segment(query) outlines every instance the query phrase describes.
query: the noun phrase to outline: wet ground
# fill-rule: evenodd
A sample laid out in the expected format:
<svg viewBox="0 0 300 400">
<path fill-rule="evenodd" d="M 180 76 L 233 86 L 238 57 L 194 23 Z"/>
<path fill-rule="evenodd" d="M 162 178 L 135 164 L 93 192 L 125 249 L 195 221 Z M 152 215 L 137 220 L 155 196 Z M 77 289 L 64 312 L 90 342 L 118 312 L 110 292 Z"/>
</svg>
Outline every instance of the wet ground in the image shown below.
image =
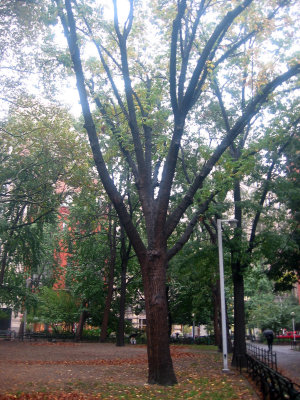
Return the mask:
<svg viewBox="0 0 300 400">
<path fill-rule="evenodd" d="M 300 351 L 294 350 L 291 349 L 290 345 L 273 345 L 273 350 L 277 355 L 277 364 L 279 372 L 300 386 Z M 267 350 L 267 345 L 259 344 L 256 346 Z M 300 387 L 296 388 L 300 390 Z"/>
</svg>

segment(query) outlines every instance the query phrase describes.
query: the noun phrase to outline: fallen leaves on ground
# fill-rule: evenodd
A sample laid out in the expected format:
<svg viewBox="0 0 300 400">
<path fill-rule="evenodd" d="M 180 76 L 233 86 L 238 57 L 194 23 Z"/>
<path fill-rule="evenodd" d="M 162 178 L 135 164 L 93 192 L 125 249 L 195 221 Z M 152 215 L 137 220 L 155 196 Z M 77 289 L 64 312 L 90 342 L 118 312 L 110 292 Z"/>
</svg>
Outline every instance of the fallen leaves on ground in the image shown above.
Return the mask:
<svg viewBox="0 0 300 400">
<path fill-rule="evenodd" d="M 129 378 L 144 373 L 147 366 L 146 354 L 130 354 L 131 348 L 128 348 L 127 358 L 110 359 L 110 358 L 82 360 L 56 361 L 50 360 L 31 360 L 25 362 L 30 371 L 30 365 L 40 365 L 40 374 L 42 374 L 43 366 L 54 367 L 61 364 L 70 366 L 70 372 L 73 366 L 81 365 L 81 372 L 90 370 L 97 365 L 107 365 L 109 374 L 106 380 L 96 378 L 92 379 L 88 373 L 85 374 L 86 379 L 78 374 L 68 378 L 57 379 L 54 386 L 52 382 L 36 384 L 29 390 L 16 391 L 0 395 L 0 400 L 11 400 L 15 399 L 24 400 L 30 399 L 35 400 L 90 400 L 99 399 L 103 400 L 136 399 L 149 400 L 153 399 L 162 400 L 190 399 L 215 400 L 235 400 L 243 398 L 243 400 L 256 400 L 257 396 L 252 388 L 242 376 L 235 370 L 228 374 L 222 373 L 222 356 L 216 352 L 200 351 L 201 347 L 195 349 L 179 346 L 172 346 L 171 351 L 175 369 L 178 380 L 178 384 L 171 387 L 167 387 L 137 383 L 130 383 Z M 25 361 L 15 360 L 11 363 L 18 368 Z M 63 346 L 61 355 L 63 358 Z"/>
<path fill-rule="evenodd" d="M 12 360 L 10 364 L 37 365 L 67 365 L 65 366 L 72 365 L 126 365 L 130 364 L 132 365 L 139 364 L 147 362 L 146 357 L 142 356 L 141 357 L 126 359 L 115 359 L 109 360 L 105 359 L 83 360 L 67 360 L 69 361 L 61 360 L 32 360 L 26 361 L 16 360 Z"/>
<path fill-rule="evenodd" d="M 138 364 L 147 363 L 147 358 L 145 354 L 141 356 L 137 356 L 134 358 L 127 358 L 105 359 L 81 360 L 18 360 L 10 360 L 9 363 L 18 365 L 20 364 L 27 365 L 134 365 Z M 197 357 L 197 355 L 193 353 L 189 352 L 179 351 L 181 347 L 174 347 L 171 352 L 172 359 L 193 358 Z"/>
</svg>

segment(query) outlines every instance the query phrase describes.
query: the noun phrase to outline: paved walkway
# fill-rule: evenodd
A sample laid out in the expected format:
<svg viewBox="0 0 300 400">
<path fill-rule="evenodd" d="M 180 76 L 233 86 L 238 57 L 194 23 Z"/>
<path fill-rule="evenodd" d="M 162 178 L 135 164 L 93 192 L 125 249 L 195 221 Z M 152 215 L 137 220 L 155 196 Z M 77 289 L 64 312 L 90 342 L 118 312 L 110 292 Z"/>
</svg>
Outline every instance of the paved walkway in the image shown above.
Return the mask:
<svg viewBox="0 0 300 400">
<path fill-rule="evenodd" d="M 290 345 L 273 345 L 273 350 L 277 355 L 277 364 L 279 372 L 283 375 L 287 377 L 300 386 L 300 351 L 291 350 Z M 264 349 L 268 349 L 267 345 L 261 344 L 255 344 L 256 346 Z"/>
</svg>

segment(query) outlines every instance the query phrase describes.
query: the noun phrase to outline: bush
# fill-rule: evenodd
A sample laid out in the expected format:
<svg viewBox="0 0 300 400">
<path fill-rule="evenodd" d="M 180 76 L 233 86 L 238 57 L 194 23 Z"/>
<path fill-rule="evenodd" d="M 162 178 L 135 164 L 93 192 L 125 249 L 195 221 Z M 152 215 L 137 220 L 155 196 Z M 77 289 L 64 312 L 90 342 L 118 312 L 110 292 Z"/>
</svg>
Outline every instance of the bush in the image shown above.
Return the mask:
<svg viewBox="0 0 300 400">
<path fill-rule="evenodd" d="M 82 340 L 93 341 L 99 341 L 100 335 L 100 329 L 98 328 L 94 328 L 90 329 L 84 329 L 83 332 L 82 336 Z"/>
<path fill-rule="evenodd" d="M 195 337 L 194 341 L 192 337 L 179 337 L 181 336 L 177 337 L 179 338 L 173 337 L 170 338 L 170 343 L 177 344 L 188 344 L 186 345 L 192 344 L 196 344 L 200 345 L 203 344 L 208 345 L 212 345 L 215 343 L 215 339 L 213 335 L 209 336 L 205 336 Z"/>
</svg>

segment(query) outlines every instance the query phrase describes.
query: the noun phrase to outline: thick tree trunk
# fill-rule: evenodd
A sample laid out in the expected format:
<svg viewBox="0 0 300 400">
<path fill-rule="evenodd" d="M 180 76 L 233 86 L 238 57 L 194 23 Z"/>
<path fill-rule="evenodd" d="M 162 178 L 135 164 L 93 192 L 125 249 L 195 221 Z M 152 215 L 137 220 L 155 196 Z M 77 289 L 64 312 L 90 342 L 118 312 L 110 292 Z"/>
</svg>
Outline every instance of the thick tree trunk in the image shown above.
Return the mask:
<svg viewBox="0 0 300 400">
<path fill-rule="evenodd" d="M 124 340 L 125 330 L 125 317 L 126 297 L 126 269 L 124 272 L 122 269 L 121 276 L 121 290 L 120 297 L 119 314 L 118 327 L 116 341 L 116 345 L 119 346 L 124 346 L 125 344 Z"/>
<path fill-rule="evenodd" d="M 117 336 L 117 340 L 116 345 L 119 346 L 123 346 L 125 345 L 124 341 L 125 327 L 125 318 L 126 296 L 126 276 L 128 260 L 129 253 L 125 251 L 122 255 L 121 274 L 121 290 L 120 297 L 119 316 L 118 327 Z M 123 248 L 123 244 L 122 242 L 122 246 Z"/>
<path fill-rule="evenodd" d="M 213 320 L 214 325 L 215 345 L 218 346 L 218 347 L 221 352 L 222 348 L 222 337 L 221 333 L 220 312 L 220 283 L 219 278 L 216 283 L 212 288 L 213 300 L 213 311 L 214 315 Z"/>
<path fill-rule="evenodd" d="M 0 280 L 0 285 L 3 285 L 4 281 L 5 272 L 7 261 L 8 252 L 7 251 L 6 246 L 4 246 L 3 254 L 1 259 L 1 263 Z"/>
<path fill-rule="evenodd" d="M 245 327 L 244 291 L 244 280 L 242 271 L 243 269 L 240 261 L 241 257 L 240 248 L 237 252 L 233 252 L 232 256 L 236 260 L 232 262 L 231 266 L 234 291 L 234 348 L 232 362 L 233 366 L 246 366 L 246 350 Z M 242 223 L 241 192 L 241 183 L 237 178 L 234 183 L 235 218 L 238 222 L 234 237 L 234 239 L 238 246 L 242 241 Z M 239 152 L 234 155 L 237 161 L 239 158 Z"/>
<path fill-rule="evenodd" d="M 82 340 L 82 338 L 83 328 L 86 320 L 88 316 L 88 314 L 87 310 L 83 310 L 80 315 L 80 317 L 78 325 L 76 332 L 76 336 L 75 337 L 77 341 Z"/>
<path fill-rule="evenodd" d="M 151 384 L 172 385 L 177 383 L 170 352 L 169 337 L 168 310 L 166 291 L 166 264 L 165 251 L 163 255 L 163 250 L 158 250 L 149 254 L 147 262 L 143 267 L 143 278 L 145 297 L 147 324 L 146 330 L 147 332 L 147 341 L 148 363 L 149 368 L 148 373 L 148 382 Z"/>
<path fill-rule="evenodd" d="M 127 280 L 126 282 L 127 269 L 130 255 L 132 246 L 129 240 L 127 246 L 127 237 L 124 226 L 121 223 L 121 233 L 120 237 L 121 245 L 120 253 L 121 259 L 121 285 L 120 294 L 119 313 L 119 317 L 116 342 L 116 346 L 125 346 L 124 336 L 125 338 L 125 320 L 126 302 L 126 298 Z M 128 197 L 128 201 L 130 212 L 132 218 L 133 212 L 131 201 L 131 196 L 129 191 L 126 197 Z M 129 183 L 129 176 L 126 177 Z"/>
<path fill-rule="evenodd" d="M 246 364 L 246 350 L 245 327 L 245 321 L 244 298 L 244 281 L 240 266 L 235 264 L 233 267 L 233 274 L 234 296 L 234 347 L 232 363 L 233 366 L 240 366 L 244 367 Z"/>
<path fill-rule="evenodd" d="M 169 285 L 166 285 L 166 295 L 167 299 L 168 315 L 168 333 L 170 339 L 172 332 L 172 327 L 173 321 L 170 309 L 169 298 Z"/>
<path fill-rule="evenodd" d="M 20 326 L 19 325 L 19 330 L 18 334 L 19 338 L 23 338 L 24 330 L 24 322 L 22 319 Z"/>
<path fill-rule="evenodd" d="M 110 249 L 109 272 L 107 289 L 107 293 L 104 311 L 101 327 L 100 342 L 104 342 L 107 337 L 107 332 L 110 312 L 112 300 L 113 293 L 114 275 L 115 271 L 116 255 L 116 224 L 112 223 L 110 218 L 109 227 L 109 231 L 108 233 L 109 237 Z"/>
<path fill-rule="evenodd" d="M 110 267 L 109 281 L 108 284 L 106 300 L 105 305 L 102 322 L 101 327 L 100 342 L 104 342 L 105 341 L 107 337 L 107 333 L 109 318 L 110 311 L 111 307 L 113 291 L 114 271 L 114 266 L 113 263 Z"/>
<path fill-rule="evenodd" d="M 109 316 L 110 312 L 112 299 L 113 291 L 113 276 L 109 279 L 105 304 L 102 322 L 101 327 L 100 342 L 105 342 L 107 336 L 107 332 Z M 112 273 L 112 268 L 111 271 Z"/>
<path fill-rule="evenodd" d="M 230 328 L 228 316 L 228 312 L 227 303 L 226 305 L 226 322 L 227 338 L 227 349 L 228 353 L 232 353 L 233 352 L 233 348 L 232 343 L 230 336 Z"/>
</svg>

